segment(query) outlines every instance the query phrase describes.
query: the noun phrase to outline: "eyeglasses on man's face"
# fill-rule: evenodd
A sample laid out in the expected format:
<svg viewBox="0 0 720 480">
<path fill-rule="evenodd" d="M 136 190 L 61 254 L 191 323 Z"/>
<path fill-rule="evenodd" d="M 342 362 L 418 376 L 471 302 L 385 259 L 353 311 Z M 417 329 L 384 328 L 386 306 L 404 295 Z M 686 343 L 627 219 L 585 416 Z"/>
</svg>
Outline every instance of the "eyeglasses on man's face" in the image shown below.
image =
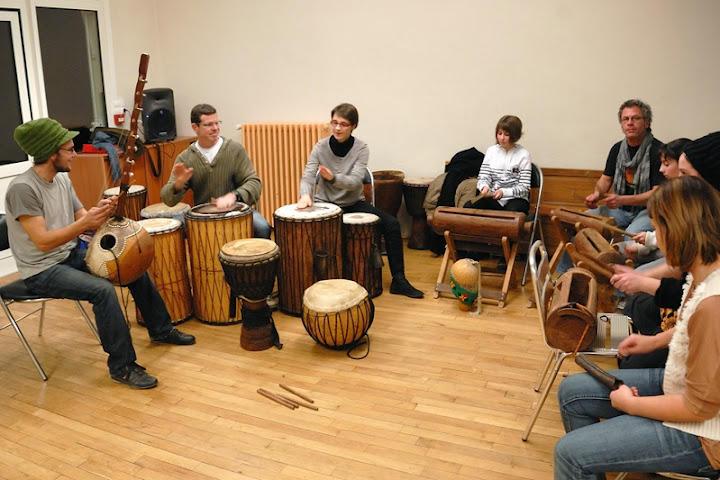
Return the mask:
<svg viewBox="0 0 720 480">
<path fill-rule="evenodd" d="M 216 126 L 219 127 L 222 123 L 222 121 L 215 121 L 217 122 L 212 122 L 198 123 L 198 125 L 207 128 L 212 128 Z"/>
<path fill-rule="evenodd" d="M 71 147 L 61 147 L 57 150 L 62 150 L 71 154 L 75 153 L 75 149 L 74 146 L 69 146 Z"/>
<path fill-rule="evenodd" d="M 351 125 L 351 124 L 346 122 L 342 122 L 334 121 L 334 120 L 330 122 L 331 127 L 333 128 L 337 128 L 346 129 L 352 126 Z"/>
<path fill-rule="evenodd" d="M 640 120 L 644 119 L 644 117 L 635 115 L 637 116 L 625 117 L 623 117 L 620 119 L 621 123 L 630 123 L 630 122 L 634 123 L 639 121 Z"/>
</svg>

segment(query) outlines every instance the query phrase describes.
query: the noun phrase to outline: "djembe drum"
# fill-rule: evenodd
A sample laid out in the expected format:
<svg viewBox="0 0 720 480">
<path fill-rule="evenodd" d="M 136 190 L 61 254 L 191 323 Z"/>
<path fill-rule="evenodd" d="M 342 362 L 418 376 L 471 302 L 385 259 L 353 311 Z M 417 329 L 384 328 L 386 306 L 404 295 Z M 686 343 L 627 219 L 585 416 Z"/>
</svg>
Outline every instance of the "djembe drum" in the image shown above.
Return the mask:
<svg viewBox="0 0 720 480">
<path fill-rule="evenodd" d="M 184 234 L 181 222 L 175 219 L 165 218 L 139 220 L 139 222 L 152 237 L 154 244 L 154 257 L 148 271 L 168 310 L 172 323 L 176 325 L 189 319 L 192 315 L 192 300 L 188 273 Z M 136 308 L 136 319 L 140 325 L 145 325 L 140 311 Z"/>
<path fill-rule="evenodd" d="M 310 207 L 298 210 L 295 203 L 278 208 L 274 213 L 275 239 L 281 251 L 281 256 L 278 274 L 279 307 L 283 312 L 299 317 L 302 313 L 302 300 L 304 291 L 317 281 L 341 276 L 342 246 L 342 210 L 334 204 L 316 202 Z"/>
<path fill-rule="evenodd" d="M 221 210 L 212 204 L 201 204 L 190 209 L 186 214 L 186 225 L 195 315 L 201 322 L 216 325 L 228 325 L 242 322 L 239 313 L 239 300 L 230 296 L 230 289 L 225 280 L 223 270 L 218 259 L 218 255 L 223 245 L 233 240 L 253 237 L 252 211 L 248 205 L 238 202 L 230 210 Z"/>
<path fill-rule="evenodd" d="M 354 346 L 360 341 L 370 328 L 374 317 L 374 305 L 366 290 L 354 281 L 343 279 L 332 279 L 317 282 L 306 290 L 303 297 L 303 308 L 302 321 L 307 332 L 317 343 L 332 349 L 342 349 Z"/>
<path fill-rule="evenodd" d="M 423 250 L 429 248 L 430 236 L 430 231 L 426 217 L 426 212 L 424 208 L 424 200 L 430 184 L 435 179 L 431 178 L 410 177 L 403 180 L 403 193 L 405 201 L 405 205 L 408 213 L 412 218 L 411 231 L 407 246 L 412 249 L 418 249 Z"/>
<path fill-rule="evenodd" d="M 383 211 L 392 215 L 397 216 L 402 200 L 402 190 L 404 175 L 402 171 L 389 170 L 373 171 L 375 194 L 375 206 Z"/>
<path fill-rule="evenodd" d="M 380 218 L 373 213 L 355 213 L 343 214 L 343 278 L 355 281 L 367 290 L 371 298 L 375 298 L 382 293 L 382 268 L 383 264 L 380 249 Z"/>
<path fill-rule="evenodd" d="M 140 214 L 143 219 L 164 218 L 172 218 L 177 220 L 184 224 L 185 218 L 185 214 L 190 210 L 190 206 L 186 203 L 180 202 L 171 207 L 162 202 L 149 205 L 141 210 Z"/>
<path fill-rule="evenodd" d="M 137 221 L 141 219 L 141 210 L 145 207 L 147 192 L 146 187 L 141 185 L 130 185 L 127 194 L 125 209 L 125 216 L 133 220 Z M 108 198 L 119 195 L 120 187 L 113 187 L 104 191 L 103 198 Z"/>
<path fill-rule="evenodd" d="M 558 278 L 549 306 L 544 328 L 548 344 L 565 352 L 576 352 L 585 350 L 593 343 L 597 334 L 597 283 L 593 275 L 588 271 L 582 268 L 571 268 Z"/>
<path fill-rule="evenodd" d="M 240 297 L 242 301 L 242 326 L 240 342 L 242 348 L 251 351 L 260 351 L 274 346 L 281 348 L 278 333 L 273 321 L 270 307 L 268 307 L 266 299 L 272 292 L 277 272 L 280 253 L 278 246 L 272 240 L 257 238 L 235 240 L 226 243 L 218 254 L 218 258 L 233 296 Z"/>
</svg>

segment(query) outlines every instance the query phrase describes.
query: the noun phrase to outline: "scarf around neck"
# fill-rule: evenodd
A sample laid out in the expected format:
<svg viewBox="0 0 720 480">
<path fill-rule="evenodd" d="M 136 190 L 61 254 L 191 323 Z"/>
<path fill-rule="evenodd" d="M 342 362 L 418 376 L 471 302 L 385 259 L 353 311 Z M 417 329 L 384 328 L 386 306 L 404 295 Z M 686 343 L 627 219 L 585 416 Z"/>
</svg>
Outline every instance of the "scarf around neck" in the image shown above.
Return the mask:
<svg viewBox="0 0 720 480">
<path fill-rule="evenodd" d="M 649 129 L 645 137 L 634 156 L 630 158 L 629 148 L 626 137 L 621 143 L 620 149 L 618 154 L 615 172 L 613 180 L 613 190 L 617 195 L 626 195 L 626 169 L 631 168 L 636 169 L 635 178 L 635 194 L 642 193 L 650 190 L 650 152 L 654 137 Z M 636 209 L 640 210 L 646 207 L 634 207 L 633 211 Z"/>
</svg>

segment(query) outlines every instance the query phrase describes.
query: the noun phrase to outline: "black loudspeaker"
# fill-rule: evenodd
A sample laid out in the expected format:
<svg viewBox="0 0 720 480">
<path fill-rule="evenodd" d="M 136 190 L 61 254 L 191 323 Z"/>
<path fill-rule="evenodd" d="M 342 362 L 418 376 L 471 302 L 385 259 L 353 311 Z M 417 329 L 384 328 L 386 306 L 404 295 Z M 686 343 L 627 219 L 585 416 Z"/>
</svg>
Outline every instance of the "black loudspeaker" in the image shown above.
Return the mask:
<svg viewBox="0 0 720 480">
<path fill-rule="evenodd" d="M 169 88 L 144 89 L 143 96 L 143 123 L 145 143 L 152 143 L 172 140 L 176 138 L 176 122 L 173 91 Z"/>
</svg>

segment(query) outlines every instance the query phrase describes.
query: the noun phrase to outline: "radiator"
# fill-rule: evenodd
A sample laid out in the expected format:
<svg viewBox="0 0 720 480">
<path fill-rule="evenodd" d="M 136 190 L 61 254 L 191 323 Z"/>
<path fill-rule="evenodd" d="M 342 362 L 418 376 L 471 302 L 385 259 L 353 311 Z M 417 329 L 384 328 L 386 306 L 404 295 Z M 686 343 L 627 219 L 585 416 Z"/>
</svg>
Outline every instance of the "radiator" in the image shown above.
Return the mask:
<svg viewBox="0 0 720 480">
<path fill-rule="evenodd" d="M 328 123 L 247 123 L 242 125 L 242 142 L 262 181 L 263 189 L 257 209 L 273 226 L 273 214 L 276 209 L 287 204 L 296 203 L 299 197 L 299 184 L 311 150 L 319 140 L 329 135 Z"/>
</svg>

